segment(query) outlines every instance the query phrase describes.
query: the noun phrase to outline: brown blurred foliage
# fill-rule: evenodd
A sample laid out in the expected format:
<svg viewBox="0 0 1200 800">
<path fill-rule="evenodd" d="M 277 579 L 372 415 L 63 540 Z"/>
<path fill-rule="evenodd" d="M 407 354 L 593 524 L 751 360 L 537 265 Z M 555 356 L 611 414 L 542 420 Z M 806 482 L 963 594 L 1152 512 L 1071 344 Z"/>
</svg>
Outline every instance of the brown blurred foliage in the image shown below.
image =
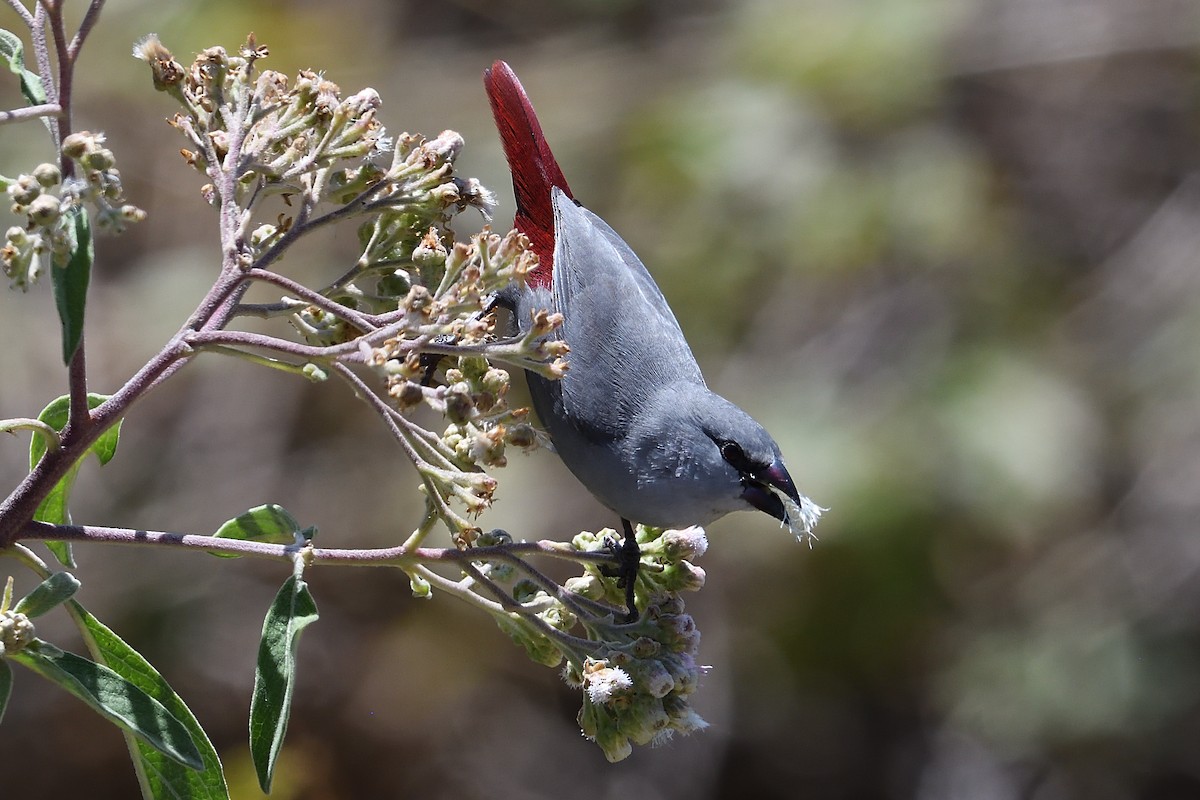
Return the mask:
<svg viewBox="0 0 1200 800">
<path fill-rule="evenodd" d="M 321 569 L 308 575 L 323 616 L 302 641 L 298 701 L 274 796 L 280 798 L 1007 798 L 1177 798 L 1200 797 L 1200 269 L 1199 13 L 1188 0 L 799 0 L 420 2 L 125 2 L 107 8 L 84 57 L 76 125 L 108 132 L 132 200 L 152 216 L 121 239 L 100 241 L 87 329 L 94 391 L 112 391 L 174 331 L 217 269 L 215 223 L 141 64 L 127 56 L 133 40 L 153 30 L 182 58 L 210 44 L 236 45 L 253 29 L 279 71 L 319 67 L 344 88 L 377 87 L 392 131 L 458 129 L 468 142 L 458 167 L 501 193 L 498 228 L 512 218 L 508 179 L 478 77 L 498 57 L 521 75 L 577 196 L 619 229 L 659 279 L 713 384 L 774 431 L 803 490 L 830 508 L 811 553 L 751 514 L 712 525 L 707 587 L 689 606 L 705 636 L 701 654 L 714 667 L 695 704 L 713 728 L 611 767 L 576 731 L 577 699 L 552 672 L 528 662 L 488 620 L 445 598 L 416 603 L 399 573 Z M 333 546 L 394 544 L 419 518 L 413 474 L 367 412 L 342 391 L 211 359 L 159 388 L 128 417 L 118 458 L 103 470 L 85 467 L 73 505 L 76 521 L 203 533 L 252 505 L 278 501 Z M 245 743 L 245 723 L 261 616 L 283 575 L 279 566 L 144 549 L 77 548 L 83 603 L 148 655 L 195 710 L 227 764 L 235 799 L 257 797 Z M 22 771 L 23 798 L 136 795 L 119 734 L 64 694 L 22 673 L 0 735 L 0 772 Z M 0 416 L 30 415 L 63 390 L 52 298 L 46 285 L 25 296 L 0 293 Z M 497 507 L 481 521 L 524 538 L 561 538 L 614 523 L 546 452 L 504 469 Z M 339 275 L 354 249 L 350 230 L 310 248 L 288 268 L 313 283 Z M 31 125 L 0 134 L 0 169 L 11 174 L 50 155 Z M 28 465 L 20 439 L 0 443 L 0 484 L 13 486 Z M 8 80 L 2 102 L 20 103 Z"/>
</svg>

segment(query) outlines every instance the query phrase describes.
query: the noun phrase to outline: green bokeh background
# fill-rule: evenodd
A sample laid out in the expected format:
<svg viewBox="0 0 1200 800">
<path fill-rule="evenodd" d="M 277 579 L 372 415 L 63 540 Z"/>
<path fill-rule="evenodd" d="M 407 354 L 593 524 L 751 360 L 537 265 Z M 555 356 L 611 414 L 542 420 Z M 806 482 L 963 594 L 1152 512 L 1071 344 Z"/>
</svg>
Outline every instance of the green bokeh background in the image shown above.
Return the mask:
<svg viewBox="0 0 1200 800">
<path fill-rule="evenodd" d="M 713 385 L 775 433 L 798 483 L 829 511 L 810 552 L 761 515 L 739 514 L 711 525 L 707 587 L 690 601 L 711 670 L 695 703 L 713 728 L 610 766 L 576 729 L 577 696 L 551 671 L 529 662 L 489 620 L 447 597 L 414 601 L 403 576 L 386 570 L 316 569 L 308 576 L 323 616 L 301 642 L 298 700 L 273 797 L 282 798 L 1031 798 L 1200 798 L 1200 214 L 1200 12 L 1183 0 L 519 0 L 515 2 L 160 2 L 111 0 L 80 62 L 76 127 L 107 131 L 131 199 L 151 215 L 123 238 L 99 240 L 87 332 L 93 391 L 112 391 L 157 350 L 189 311 L 218 268 L 214 215 L 176 151 L 184 143 L 162 120 L 174 110 L 129 51 L 134 40 L 154 30 L 183 62 L 211 43 L 234 47 L 254 30 L 278 71 L 320 67 L 347 92 L 375 86 L 392 132 L 458 130 L 468 141 L 458 167 L 499 192 L 498 228 L 511 220 L 511 191 L 479 76 L 495 57 L 507 59 L 524 81 L 576 196 L 620 230 L 659 280 Z M 84 468 L 73 505 L 76 522 L 205 533 L 250 506 L 278 501 L 332 547 L 395 544 L 420 514 L 413 472 L 370 414 L 335 383 L 319 386 L 212 357 L 149 395 L 126 420 L 119 456 L 103 470 Z M 79 547 L 81 601 L 145 653 L 191 704 L 224 758 L 236 800 L 258 797 L 244 739 L 261 618 L 286 568 L 158 550 Z M 137 789 L 119 735 L 71 698 L 22 673 L 0 734 L 0 774 L 21 773 L 22 798 L 133 797 Z M 484 524 L 527 538 L 557 538 L 615 523 L 549 453 L 512 458 Z M 0 295 L 0 417 L 30 416 L 64 388 L 50 287 Z M 340 231 L 289 257 L 287 272 L 316 284 L 340 274 L 354 254 L 354 231 Z M 0 128 L 0 170 L 11 175 L 51 156 L 35 124 Z M 23 440 L 0 441 L 0 485 L 15 486 L 27 464 Z M 70 625 L 49 616 L 38 630 L 69 647 Z M 13 81 L 2 82 L 0 103 L 20 104 Z"/>
</svg>

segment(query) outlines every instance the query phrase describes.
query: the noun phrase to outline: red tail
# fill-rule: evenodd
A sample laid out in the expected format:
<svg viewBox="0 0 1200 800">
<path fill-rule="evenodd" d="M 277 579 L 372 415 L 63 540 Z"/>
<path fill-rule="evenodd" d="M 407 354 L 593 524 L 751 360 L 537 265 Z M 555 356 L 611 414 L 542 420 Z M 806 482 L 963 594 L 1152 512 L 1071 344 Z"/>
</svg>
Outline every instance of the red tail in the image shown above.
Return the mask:
<svg viewBox="0 0 1200 800">
<path fill-rule="evenodd" d="M 539 267 L 529 274 L 529 282 L 536 286 L 548 286 L 551 280 L 554 245 L 554 228 L 551 189 L 556 186 L 569 196 L 574 197 L 546 141 L 532 105 L 516 75 L 504 61 L 498 60 L 484 74 L 484 82 L 503 147 L 512 175 L 516 204 L 513 226 L 530 239 L 533 251 L 539 256 Z"/>
</svg>

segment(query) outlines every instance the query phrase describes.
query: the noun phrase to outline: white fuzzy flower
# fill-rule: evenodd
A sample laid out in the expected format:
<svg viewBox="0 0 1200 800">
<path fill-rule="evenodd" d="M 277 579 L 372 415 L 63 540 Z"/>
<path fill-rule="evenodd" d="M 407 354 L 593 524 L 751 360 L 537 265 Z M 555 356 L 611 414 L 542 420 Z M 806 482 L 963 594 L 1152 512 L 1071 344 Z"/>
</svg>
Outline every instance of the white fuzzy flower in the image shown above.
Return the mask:
<svg viewBox="0 0 1200 800">
<path fill-rule="evenodd" d="M 599 705 L 608 704 L 617 696 L 632 688 L 633 682 L 630 676 L 622 668 L 609 666 L 607 661 L 589 662 L 585 665 L 583 678 L 584 689 L 592 703 Z"/>
</svg>

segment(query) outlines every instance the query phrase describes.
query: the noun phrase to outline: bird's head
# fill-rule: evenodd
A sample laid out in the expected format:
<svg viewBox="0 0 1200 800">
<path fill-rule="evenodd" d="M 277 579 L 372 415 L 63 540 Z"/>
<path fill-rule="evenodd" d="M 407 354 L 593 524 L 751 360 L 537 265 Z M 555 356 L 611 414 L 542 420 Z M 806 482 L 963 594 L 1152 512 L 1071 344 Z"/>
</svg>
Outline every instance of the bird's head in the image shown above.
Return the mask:
<svg viewBox="0 0 1200 800">
<path fill-rule="evenodd" d="M 799 492 L 785 464 L 779 447 L 769 433 L 742 409 L 703 388 L 700 392 L 690 391 L 678 398 L 678 409 L 685 410 L 678 429 L 681 436 L 677 444 L 686 457 L 688 477 L 706 486 L 708 491 L 719 496 L 725 511 L 747 508 L 760 510 L 779 520 L 799 538 L 812 536 L 811 530 L 823 510 Z"/>
</svg>

